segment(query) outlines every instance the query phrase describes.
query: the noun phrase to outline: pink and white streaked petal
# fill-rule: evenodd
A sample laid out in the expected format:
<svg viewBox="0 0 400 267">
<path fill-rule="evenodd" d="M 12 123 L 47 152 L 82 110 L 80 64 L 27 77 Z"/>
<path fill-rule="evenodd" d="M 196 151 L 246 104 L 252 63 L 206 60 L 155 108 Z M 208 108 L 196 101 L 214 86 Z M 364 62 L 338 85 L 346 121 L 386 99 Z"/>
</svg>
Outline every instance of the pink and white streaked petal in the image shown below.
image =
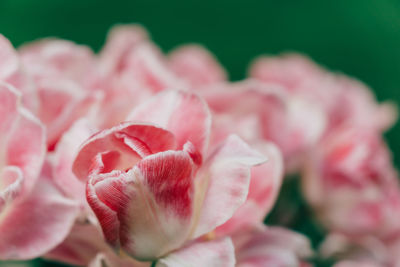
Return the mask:
<svg viewBox="0 0 400 267">
<path fill-rule="evenodd" d="M 172 69 L 179 77 L 183 77 L 189 81 L 192 86 L 202 86 L 227 80 L 227 73 L 217 61 L 214 56 L 203 47 L 198 45 L 186 45 L 178 48 L 173 51 L 169 56 L 169 64 Z"/>
<path fill-rule="evenodd" d="M 157 262 L 156 267 L 201 267 L 205 266 L 210 267 L 235 267 L 235 257 L 234 248 L 232 242 L 230 238 L 223 238 L 210 241 L 196 241 L 168 255 L 164 258 L 162 258 Z"/>
<path fill-rule="evenodd" d="M 109 168 L 114 169 L 125 170 L 130 168 L 136 164 L 143 156 L 171 149 L 175 149 L 176 143 L 173 134 L 161 128 L 151 125 L 138 123 L 126 122 L 116 126 L 110 129 L 104 130 L 96 134 L 82 144 L 81 149 L 75 159 L 73 166 L 73 171 L 78 178 L 84 181 L 88 178 L 89 173 L 93 171 L 93 168 L 99 167 L 94 159 L 103 152 L 103 156 L 109 155 L 110 164 Z"/>
<path fill-rule="evenodd" d="M 42 255 L 61 243 L 68 234 L 76 218 L 78 207 L 76 203 L 64 197 L 47 173 L 42 173 L 34 188 L 29 195 L 8 206 L 0 215 L 0 232 L 2 236 L 0 240 L 0 259 L 4 260 L 9 259 L 16 259 L 21 260 L 34 258 Z"/>
<path fill-rule="evenodd" d="M 267 158 L 251 148 L 238 137 L 233 134 L 227 138 L 225 142 L 218 147 L 207 160 L 199 171 L 196 181 L 196 207 L 197 217 L 194 222 L 193 237 L 195 238 L 214 230 L 217 227 L 221 225 L 231 218 L 236 211 L 245 201 L 247 197 L 250 183 L 250 175 L 251 167 L 265 162 Z"/>
<path fill-rule="evenodd" d="M 182 91 L 167 91 L 157 95 L 133 110 L 131 114 L 128 116 L 128 120 L 136 120 L 154 123 L 172 132 L 176 137 L 178 148 L 182 149 L 184 144 L 189 141 L 193 144 L 200 153 L 204 156 L 207 148 L 210 133 L 211 121 L 211 115 L 207 105 L 200 97 L 193 93 Z"/>
<path fill-rule="evenodd" d="M 138 260 L 153 260 L 181 246 L 188 236 L 192 216 L 193 194 L 192 160 L 186 152 L 180 151 L 167 151 L 151 155 L 143 159 L 132 169 L 128 173 L 114 172 L 104 175 L 95 176 L 88 183 L 88 201 L 101 223 L 106 238 L 113 246 L 119 246 L 126 252 Z"/>
</svg>

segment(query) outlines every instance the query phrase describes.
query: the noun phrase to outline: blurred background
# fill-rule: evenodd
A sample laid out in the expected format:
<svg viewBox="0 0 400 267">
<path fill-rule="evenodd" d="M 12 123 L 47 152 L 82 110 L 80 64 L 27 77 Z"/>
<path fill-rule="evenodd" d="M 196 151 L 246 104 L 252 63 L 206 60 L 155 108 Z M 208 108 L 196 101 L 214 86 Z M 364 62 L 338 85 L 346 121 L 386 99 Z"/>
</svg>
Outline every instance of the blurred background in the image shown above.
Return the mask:
<svg viewBox="0 0 400 267">
<path fill-rule="evenodd" d="M 361 80 L 371 87 L 379 100 L 392 100 L 400 104 L 400 0 L 337 0 L 333 1 L 307 0 L 246 0 L 188 0 L 184 1 L 174 0 L 134 0 L 128 1 L 110 0 L 0 0 L 0 31 L 16 46 L 39 38 L 51 36 L 72 40 L 81 44 L 87 44 L 97 52 L 104 42 L 107 32 L 112 25 L 119 23 L 139 23 L 148 29 L 156 43 L 166 52 L 180 44 L 189 43 L 200 43 L 212 51 L 229 72 L 231 80 L 238 80 L 244 78 L 249 64 L 256 56 L 263 54 L 275 54 L 288 51 L 297 51 L 305 54 L 329 69 L 345 73 Z M 394 155 L 396 165 L 400 167 L 400 127 L 398 123 L 386 136 Z M 318 230 L 313 229 L 309 222 L 297 222 L 289 227 L 316 236 L 314 243 L 318 240 Z M 285 194 L 295 199 L 296 203 L 302 202 L 295 189 L 287 189 Z M 51 263 L 47 264 L 42 261 L 36 261 L 35 266 L 56 266 Z M 302 209 L 302 204 L 297 205 L 302 218 L 307 211 Z M 267 221 L 274 222 L 273 213 Z M 285 202 L 285 195 L 279 200 Z"/>
</svg>

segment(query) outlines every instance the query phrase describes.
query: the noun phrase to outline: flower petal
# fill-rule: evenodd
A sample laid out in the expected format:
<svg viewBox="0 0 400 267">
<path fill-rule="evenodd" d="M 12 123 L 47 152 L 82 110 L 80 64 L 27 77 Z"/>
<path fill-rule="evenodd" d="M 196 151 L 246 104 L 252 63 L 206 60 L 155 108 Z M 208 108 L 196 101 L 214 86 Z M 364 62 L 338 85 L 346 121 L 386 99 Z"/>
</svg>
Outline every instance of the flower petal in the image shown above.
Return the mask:
<svg viewBox="0 0 400 267">
<path fill-rule="evenodd" d="M 203 156 L 207 148 L 211 124 L 211 115 L 206 103 L 198 96 L 192 93 L 181 91 L 168 91 L 157 95 L 138 107 L 128 116 L 128 120 L 136 120 L 154 123 L 169 130 L 175 135 L 179 149 L 181 149 L 186 142 L 190 141 Z"/>
<path fill-rule="evenodd" d="M 273 266 L 299 266 L 303 259 L 311 256 L 312 252 L 309 240 L 305 236 L 280 227 L 275 227 L 267 228 L 264 224 L 257 227 L 247 228 L 233 235 L 232 239 L 234 244 L 237 258 L 237 266 L 244 267 Z"/>
<path fill-rule="evenodd" d="M 0 166 L 16 166 L 22 170 L 24 178 L 24 190 L 31 190 L 37 178 L 43 163 L 45 151 L 45 135 L 44 128 L 40 122 L 27 110 L 21 106 L 21 95 L 12 87 L 4 83 L 0 83 L 0 114 L 1 118 L 0 127 Z"/>
<path fill-rule="evenodd" d="M 131 258 L 127 257 L 121 258 L 123 257 L 118 257 L 118 256 L 111 252 L 105 253 L 104 252 L 96 255 L 96 257 L 89 263 L 88 267 L 150 267 L 152 263 L 140 262 L 136 261 Z"/>
<path fill-rule="evenodd" d="M 209 53 L 206 49 L 201 46 L 197 45 L 185 45 L 173 51 L 169 56 L 169 64 L 172 69 L 179 77 L 183 77 L 190 81 L 193 86 L 200 86 L 223 81 L 227 80 L 227 74 L 226 72 L 217 61 L 212 54 Z"/>
<path fill-rule="evenodd" d="M 83 224 L 75 223 L 69 235 L 62 243 L 45 255 L 45 258 L 55 260 L 74 265 L 87 266 L 90 261 L 95 257 L 97 253 L 102 252 L 111 251 L 111 249 L 106 243 L 103 238 L 101 231 L 95 225 L 91 224 Z"/>
<path fill-rule="evenodd" d="M 189 155 L 182 151 L 167 151 L 148 156 L 142 160 L 128 173 L 115 171 L 108 174 L 101 174 L 89 180 L 87 188 L 87 199 L 98 218 L 102 226 L 106 238 L 113 246 L 119 246 L 135 258 L 142 260 L 151 260 L 161 256 L 168 252 L 181 246 L 187 237 L 192 216 L 193 191 L 192 172 L 193 164 Z"/>
<path fill-rule="evenodd" d="M 17 259 L 21 260 L 34 258 L 42 255 L 50 250 L 63 241 L 68 234 L 76 218 L 78 207 L 76 203 L 64 197 L 50 178 L 43 172 L 34 188 L 28 196 L 8 206 L 0 215 L 0 231 L 1 235 L 0 242 L 0 259 L 4 260 L 9 259 Z"/>
<path fill-rule="evenodd" d="M 234 248 L 229 237 L 222 239 L 204 242 L 196 242 L 189 245 L 172 253 L 164 258 L 160 259 L 155 267 L 185 267 L 189 266 L 194 267 L 201 267 L 205 266 L 210 267 L 231 267 L 235 266 L 235 257 Z"/>
<path fill-rule="evenodd" d="M 226 140 L 213 154 L 207 161 L 198 174 L 200 180 L 196 180 L 198 184 L 196 186 L 196 211 L 199 215 L 198 219 L 194 224 L 194 238 L 198 237 L 211 231 L 231 218 L 235 212 L 246 200 L 249 188 L 250 180 L 250 167 L 265 162 L 265 157 L 253 150 L 237 136 L 231 135 Z"/>
<path fill-rule="evenodd" d="M 175 142 L 174 137 L 171 133 L 156 126 L 136 123 L 123 123 L 110 129 L 105 130 L 98 133 L 93 136 L 83 144 L 73 164 L 73 171 L 78 178 L 82 180 L 86 180 L 93 167 L 91 167 L 96 156 L 102 153 L 106 153 L 110 156 L 109 160 L 113 160 L 112 167 L 122 170 L 130 169 L 135 163 L 139 161 L 145 151 L 149 153 L 155 153 L 175 148 Z"/>
</svg>

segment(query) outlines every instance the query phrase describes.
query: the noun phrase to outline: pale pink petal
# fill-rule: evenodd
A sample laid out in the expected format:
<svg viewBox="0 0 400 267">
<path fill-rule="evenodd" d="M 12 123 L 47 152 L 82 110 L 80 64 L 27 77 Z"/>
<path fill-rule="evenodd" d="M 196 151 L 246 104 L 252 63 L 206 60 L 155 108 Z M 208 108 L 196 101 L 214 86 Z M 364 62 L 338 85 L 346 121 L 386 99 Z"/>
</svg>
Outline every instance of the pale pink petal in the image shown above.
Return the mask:
<svg viewBox="0 0 400 267">
<path fill-rule="evenodd" d="M 24 190 L 30 190 L 34 184 L 40 171 L 44 159 L 45 149 L 44 143 L 45 133 L 42 125 L 31 113 L 21 106 L 20 94 L 12 87 L 4 83 L 0 83 L 0 114 L 1 118 L 0 127 L 0 166 L 5 166 L 10 165 L 18 167 L 22 170 L 24 178 Z"/>
<path fill-rule="evenodd" d="M 118 72 L 124 69 L 126 65 L 126 59 L 129 53 L 134 49 L 141 43 L 147 41 L 148 37 L 145 29 L 138 25 L 125 25 L 123 26 L 116 26 L 111 29 L 107 37 L 106 43 L 101 52 L 100 56 L 100 60 L 102 71 L 106 73 Z"/>
<path fill-rule="evenodd" d="M 237 266 L 244 267 L 273 266 L 280 266 L 284 267 L 295 266 L 299 266 L 305 258 L 310 257 L 312 253 L 309 240 L 305 236 L 280 227 L 274 227 L 268 228 L 260 224 L 259 227 L 246 228 L 234 234 L 232 238 L 235 248 L 237 260 Z"/>
<path fill-rule="evenodd" d="M 224 224 L 218 227 L 216 231 L 219 235 L 226 235 L 237 231 L 243 228 L 244 226 L 262 222 L 275 203 L 277 197 L 280 190 L 283 177 L 283 159 L 281 154 L 277 147 L 271 143 L 260 143 L 255 146 L 268 160 L 267 162 L 261 165 L 253 167 L 251 170 L 251 178 L 248 196 L 246 201 L 236 212 L 231 219 Z"/>
<path fill-rule="evenodd" d="M 19 53 L 24 67 L 35 79 L 50 78 L 66 78 L 78 82 L 83 81 L 94 66 L 94 56 L 89 47 L 81 45 L 77 45 L 69 41 L 57 39 L 44 39 L 39 41 L 31 43 L 20 48 Z"/>
<path fill-rule="evenodd" d="M 102 153 L 107 153 L 102 156 L 104 161 L 104 156 L 109 155 L 110 164 L 109 168 L 114 168 L 126 170 L 134 166 L 142 156 L 175 148 L 175 140 L 173 135 L 169 132 L 158 127 L 150 125 L 134 123 L 123 123 L 110 129 L 105 130 L 98 133 L 93 136 L 82 145 L 73 165 L 73 170 L 76 176 L 82 180 L 86 180 L 90 172 L 92 171 L 95 158 Z"/>
<path fill-rule="evenodd" d="M 55 178 L 55 183 L 64 191 L 67 196 L 77 200 L 83 205 L 86 203 L 85 188 L 85 183 L 78 179 L 72 172 L 72 165 L 82 143 L 90 137 L 95 132 L 94 128 L 87 119 L 80 119 L 74 123 L 68 131 L 64 133 L 57 145 L 54 153 L 51 158 L 53 167 L 52 171 Z"/>
<path fill-rule="evenodd" d="M 142 260 L 151 260 L 162 256 L 166 253 L 181 246 L 187 237 L 192 216 L 193 192 L 193 162 L 187 153 L 182 151 L 167 151 L 148 156 L 142 160 L 132 169 L 128 173 L 116 171 L 106 174 L 95 176 L 88 182 L 87 191 L 87 198 L 90 205 L 96 214 L 102 226 L 106 238 L 113 246 L 119 246 L 135 258 Z"/>
<path fill-rule="evenodd" d="M 101 253 L 97 254 L 95 258 L 89 263 L 88 267 L 150 267 L 152 263 L 148 262 L 139 262 L 134 260 L 134 259 L 127 257 L 119 257 L 113 253 L 111 252 L 107 252 L 109 253 Z"/>
<path fill-rule="evenodd" d="M 67 238 L 59 245 L 45 255 L 45 258 L 55 260 L 74 265 L 87 266 L 90 261 L 100 252 L 110 252 L 111 248 L 105 243 L 103 236 L 100 229 L 92 224 L 82 224 L 76 223 L 71 230 Z"/>
<path fill-rule="evenodd" d="M 0 80 L 5 80 L 15 73 L 18 70 L 19 64 L 18 58 L 16 53 L 11 43 L 4 36 L 0 34 Z"/>
<path fill-rule="evenodd" d="M 196 210 L 199 216 L 194 223 L 193 236 L 198 237 L 211 231 L 231 218 L 235 212 L 246 200 L 249 188 L 250 180 L 250 170 L 252 166 L 263 163 L 266 159 L 264 156 L 252 149 L 237 136 L 230 135 L 222 145 L 215 150 L 211 157 L 207 159 L 198 174 L 198 178 L 196 181 Z"/>
<path fill-rule="evenodd" d="M 50 178 L 44 172 L 29 195 L 12 203 L 0 214 L 0 231 L 1 235 L 0 242 L 0 259 L 31 259 L 42 255 L 61 243 L 68 234 L 75 220 L 78 211 L 76 203 L 64 197 Z"/>
<path fill-rule="evenodd" d="M 227 80 L 227 74 L 225 71 L 213 56 L 206 49 L 201 46 L 197 45 L 185 45 L 173 51 L 169 56 L 169 64 L 173 71 L 180 77 L 182 77 L 190 81 L 193 86 L 200 86 L 223 81 Z"/>
<path fill-rule="evenodd" d="M 72 124 L 75 120 L 89 113 L 89 112 L 100 100 L 100 95 L 92 92 L 86 92 L 77 84 L 71 81 L 65 80 L 57 80 L 47 79 L 38 82 L 38 94 L 40 102 L 40 107 L 38 113 L 40 120 L 46 125 L 48 134 L 47 138 L 47 142 L 50 149 L 53 149 L 60 137 Z"/>
<path fill-rule="evenodd" d="M 168 91 L 157 95 L 133 110 L 133 112 L 128 116 L 128 120 L 136 120 L 154 123 L 170 131 L 175 135 L 179 149 L 182 149 L 184 144 L 189 141 L 193 144 L 200 153 L 204 156 L 207 148 L 211 123 L 211 116 L 207 105 L 200 97 L 195 94 L 183 91 Z"/>
<path fill-rule="evenodd" d="M 161 259 L 157 262 L 156 267 L 184 267 L 188 266 L 195 267 L 201 267 L 205 266 L 210 267 L 235 267 L 235 257 L 234 248 L 230 239 L 231 238 L 224 238 L 211 241 L 207 241 L 203 242 L 197 241 L 182 248 Z"/>
<path fill-rule="evenodd" d="M 161 52 L 156 46 L 148 42 L 145 42 L 140 44 L 132 51 L 127 56 L 125 69 L 122 73 L 123 76 L 130 76 L 133 82 L 137 83 L 142 86 L 142 90 L 149 90 L 153 93 L 172 88 L 176 88 L 180 89 L 185 87 L 185 82 L 174 75 L 173 71 L 170 71 L 166 62 Z"/>
</svg>

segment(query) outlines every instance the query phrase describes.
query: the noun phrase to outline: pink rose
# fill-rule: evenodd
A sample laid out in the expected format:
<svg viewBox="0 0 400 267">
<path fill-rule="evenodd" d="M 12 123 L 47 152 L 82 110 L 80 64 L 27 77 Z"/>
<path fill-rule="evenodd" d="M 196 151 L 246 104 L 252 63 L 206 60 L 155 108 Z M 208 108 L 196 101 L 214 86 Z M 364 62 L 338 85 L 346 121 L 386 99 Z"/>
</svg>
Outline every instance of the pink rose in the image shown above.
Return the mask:
<svg viewBox="0 0 400 267">
<path fill-rule="evenodd" d="M 265 157 L 254 151 L 236 136 L 232 136 L 208 153 L 207 146 L 211 123 L 209 111 L 206 104 L 196 95 L 179 91 L 160 94 L 137 108 L 130 116 L 131 122 L 124 123 L 96 134 L 83 144 L 75 160 L 73 169 L 78 178 L 87 181 L 87 199 L 100 222 L 106 239 L 112 245 L 118 247 L 136 259 L 151 260 L 165 256 L 175 250 L 172 255 L 190 260 L 191 249 L 205 249 L 216 256 L 229 257 L 229 239 L 219 239 L 205 244 L 191 241 L 212 231 L 218 226 L 226 222 L 246 199 L 250 180 L 250 167 L 262 163 Z M 223 254 L 209 250 L 222 241 Z M 165 266 L 170 266 L 168 256 L 164 258 Z"/>
</svg>

